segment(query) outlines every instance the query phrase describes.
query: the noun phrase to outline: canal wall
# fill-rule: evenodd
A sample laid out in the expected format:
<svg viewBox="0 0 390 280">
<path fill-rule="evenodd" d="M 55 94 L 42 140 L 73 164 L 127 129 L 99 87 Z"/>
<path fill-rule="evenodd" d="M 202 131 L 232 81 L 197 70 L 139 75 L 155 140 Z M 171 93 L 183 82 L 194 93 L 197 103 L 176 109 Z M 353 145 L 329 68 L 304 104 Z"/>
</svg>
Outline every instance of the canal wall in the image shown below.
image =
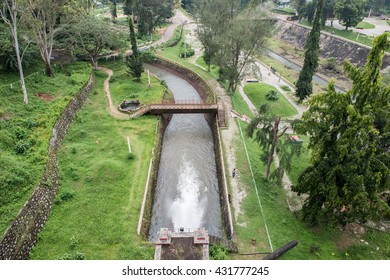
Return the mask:
<svg viewBox="0 0 390 280">
<path fill-rule="evenodd" d="M 31 197 L 20 211 L 17 217 L 7 230 L 0 242 L 0 259 L 28 259 L 31 250 L 37 241 L 38 234 L 46 223 L 51 210 L 52 205 L 58 190 L 59 184 L 58 163 L 57 154 L 68 128 L 77 112 L 80 110 L 94 86 L 94 77 L 92 73 L 89 80 L 75 97 L 70 101 L 65 109 L 54 125 L 48 151 L 48 157 L 43 177 L 36 187 Z"/>
<path fill-rule="evenodd" d="M 347 60 L 359 67 L 363 66 L 366 62 L 368 53 L 371 49 L 371 47 L 355 42 L 346 39 L 326 32 L 321 32 L 320 41 L 320 55 L 325 58 L 335 57 L 338 64 L 340 64 Z M 304 49 L 307 37 L 311 29 L 311 28 L 289 21 L 279 19 L 276 24 L 276 31 L 275 36 L 299 49 Z M 390 67 L 390 56 L 387 52 L 383 59 L 382 69 Z"/>
<path fill-rule="evenodd" d="M 139 218 L 141 219 L 138 231 L 137 233 L 143 237 L 144 239 L 148 239 L 150 228 L 150 223 L 152 216 L 153 206 L 157 181 L 163 143 L 163 138 L 165 130 L 169 123 L 170 119 L 170 115 L 162 115 L 158 120 L 156 128 L 154 144 L 152 152 L 152 159 L 151 157 L 152 164 L 150 174 L 148 180 L 148 184 L 145 188 L 147 188 L 145 204 L 141 207 L 145 207 L 141 210 L 142 216 Z"/>
<path fill-rule="evenodd" d="M 224 166 L 224 162 L 222 144 L 222 140 L 220 134 L 220 129 L 217 115 L 213 114 L 205 114 L 205 117 L 212 131 L 214 144 L 214 148 L 217 172 L 222 218 L 226 238 L 230 240 L 234 233 L 234 229 L 228 192 L 228 186 L 226 178 L 226 171 Z M 176 63 L 161 57 L 158 57 L 154 64 L 186 80 L 197 90 L 201 97 L 206 102 L 216 102 L 216 96 L 209 84 L 198 75 L 190 69 L 187 68 Z M 158 162 L 161 154 L 162 140 L 166 126 L 170 120 L 170 116 L 166 116 L 163 129 L 160 134 L 161 140 L 158 150 L 159 155 Z M 154 180 L 151 191 L 151 198 L 154 198 L 155 189 L 158 175 L 156 170 L 153 180 Z M 147 217 L 151 218 L 152 212 L 152 204 L 150 203 L 151 207 L 148 211 Z"/>
</svg>

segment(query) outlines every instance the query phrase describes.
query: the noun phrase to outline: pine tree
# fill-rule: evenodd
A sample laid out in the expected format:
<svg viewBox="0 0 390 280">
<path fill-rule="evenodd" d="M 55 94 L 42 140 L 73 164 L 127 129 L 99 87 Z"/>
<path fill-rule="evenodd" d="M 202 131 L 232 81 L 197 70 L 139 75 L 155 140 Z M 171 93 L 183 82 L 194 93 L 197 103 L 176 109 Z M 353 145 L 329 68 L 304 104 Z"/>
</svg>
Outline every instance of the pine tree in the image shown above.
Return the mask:
<svg viewBox="0 0 390 280">
<path fill-rule="evenodd" d="M 319 47 L 321 24 L 321 15 L 323 8 L 324 4 L 324 0 L 319 0 L 312 29 L 307 39 L 305 47 L 306 51 L 305 52 L 304 66 L 300 73 L 299 78 L 296 85 L 297 89 L 295 95 L 302 101 L 306 98 L 312 94 L 312 78 L 318 66 Z"/>
<path fill-rule="evenodd" d="M 131 47 L 132 51 L 132 55 L 127 57 L 126 60 L 126 64 L 128 68 L 128 73 L 133 76 L 139 81 L 141 77 L 143 70 L 143 60 L 141 55 L 138 50 L 137 46 L 136 37 L 134 29 L 133 19 L 129 16 L 128 18 L 130 34 Z"/>
<path fill-rule="evenodd" d="M 384 200 L 382 196 L 390 191 L 390 86 L 382 84 L 380 72 L 384 52 L 390 48 L 390 35 L 385 33 L 374 40 L 374 46 L 370 52 L 363 71 L 348 62 L 344 66 L 349 77 L 353 82 L 353 89 L 345 93 L 337 93 L 334 89 L 333 81 L 329 84 L 328 92 L 313 97 L 309 102 L 310 108 L 303 116 L 303 124 L 297 127 L 299 132 L 310 136 L 309 147 L 312 151 L 311 165 L 300 175 L 297 185 L 291 188 L 299 194 L 309 194 L 303 207 L 303 219 L 312 225 L 323 219 L 329 222 L 343 224 L 356 221 L 365 222 L 369 220 L 377 220 L 390 215 L 389 202 Z"/>
</svg>

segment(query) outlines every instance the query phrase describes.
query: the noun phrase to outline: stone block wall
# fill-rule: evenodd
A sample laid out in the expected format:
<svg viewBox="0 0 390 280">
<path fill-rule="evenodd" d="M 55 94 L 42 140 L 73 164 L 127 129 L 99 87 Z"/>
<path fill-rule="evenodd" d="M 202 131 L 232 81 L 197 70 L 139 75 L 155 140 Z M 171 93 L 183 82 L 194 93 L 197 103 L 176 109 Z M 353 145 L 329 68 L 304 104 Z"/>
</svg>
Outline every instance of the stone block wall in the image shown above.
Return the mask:
<svg viewBox="0 0 390 280">
<path fill-rule="evenodd" d="M 364 65 L 371 47 L 342 38 L 322 31 L 320 39 L 320 55 L 325 58 L 335 57 L 338 63 L 343 63 L 344 60 L 347 60 L 359 67 Z M 304 49 L 307 37 L 311 29 L 311 28 L 297 24 L 296 23 L 282 20 L 278 20 L 276 36 L 282 40 L 300 49 Z M 390 67 L 390 55 L 387 53 L 383 59 L 382 69 Z"/>
</svg>

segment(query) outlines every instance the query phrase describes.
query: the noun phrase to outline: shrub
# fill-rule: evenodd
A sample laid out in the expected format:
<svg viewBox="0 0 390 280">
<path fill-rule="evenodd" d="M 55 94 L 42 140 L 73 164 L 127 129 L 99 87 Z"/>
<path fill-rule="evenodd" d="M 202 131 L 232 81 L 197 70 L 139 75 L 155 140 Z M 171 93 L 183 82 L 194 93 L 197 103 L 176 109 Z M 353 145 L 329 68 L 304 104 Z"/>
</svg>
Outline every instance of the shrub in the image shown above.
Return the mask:
<svg viewBox="0 0 390 280">
<path fill-rule="evenodd" d="M 226 260 L 227 258 L 227 252 L 226 248 L 218 245 L 211 245 L 210 248 L 210 259 L 215 260 Z"/>
<path fill-rule="evenodd" d="M 291 91 L 290 87 L 286 85 L 282 85 L 281 88 L 282 89 L 285 91 L 290 92 Z"/>
<path fill-rule="evenodd" d="M 131 160 L 135 158 L 135 155 L 133 153 L 129 152 L 128 155 L 128 160 Z"/>
<path fill-rule="evenodd" d="M 192 48 L 189 44 L 186 44 L 186 49 L 185 54 L 186 52 L 186 58 L 193 56 L 195 54 L 195 50 L 193 49 Z M 184 58 L 184 43 L 182 43 L 180 50 L 180 52 L 179 57 Z"/>
<path fill-rule="evenodd" d="M 329 59 L 328 57 L 324 66 L 326 69 L 331 70 L 335 70 L 336 68 L 337 62 L 335 57 L 330 57 Z"/>
<path fill-rule="evenodd" d="M 86 258 L 84 253 L 78 252 L 74 252 L 76 253 L 66 254 L 60 259 L 63 260 L 85 260 Z"/>
<path fill-rule="evenodd" d="M 278 98 L 278 93 L 274 90 L 270 90 L 266 95 L 266 99 L 272 101 L 274 101 L 278 99 L 279 97 Z"/>
<path fill-rule="evenodd" d="M 15 145 L 15 150 L 18 154 L 22 154 L 24 153 L 30 148 L 31 144 L 29 141 L 21 140 L 19 140 Z"/>
</svg>

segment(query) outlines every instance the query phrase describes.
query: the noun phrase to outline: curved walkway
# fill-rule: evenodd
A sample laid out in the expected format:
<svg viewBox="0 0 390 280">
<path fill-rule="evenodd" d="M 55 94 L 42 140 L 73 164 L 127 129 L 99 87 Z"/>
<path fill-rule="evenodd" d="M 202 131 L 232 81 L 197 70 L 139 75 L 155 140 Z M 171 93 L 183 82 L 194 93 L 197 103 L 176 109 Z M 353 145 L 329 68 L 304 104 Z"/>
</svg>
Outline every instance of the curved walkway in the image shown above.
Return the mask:
<svg viewBox="0 0 390 280">
<path fill-rule="evenodd" d="M 98 70 L 101 70 L 105 72 L 108 76 L 104 81 L 104 88 L 107 100 L 108 101 L 107 108 L 111 116 L 112 116 L 119 119 L 129 119 L 129 115 L 126 114 L 119 111 L 113 104 L 111 96 L 109 82 L 113 74 L 113 72 L 111 69 L 104 67 L 98 67 Z"/>
</svg>

